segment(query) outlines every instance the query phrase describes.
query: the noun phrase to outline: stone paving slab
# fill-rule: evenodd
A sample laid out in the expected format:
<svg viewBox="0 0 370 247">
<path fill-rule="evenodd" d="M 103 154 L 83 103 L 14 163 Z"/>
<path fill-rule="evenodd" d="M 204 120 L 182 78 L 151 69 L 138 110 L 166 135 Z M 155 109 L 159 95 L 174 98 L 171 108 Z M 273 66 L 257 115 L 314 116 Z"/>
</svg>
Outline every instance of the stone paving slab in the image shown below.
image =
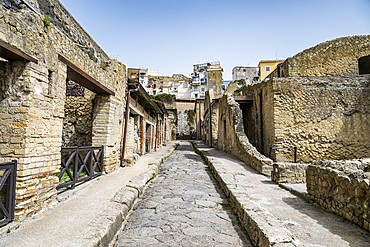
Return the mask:
<svg viewBox="0 0 370 247">
<path fill-rule="evenodd" d="M 12 229 L 9 234 L 5 233 L 0 239 L 0 246 L 19 247 L 36 246 L 40 247 L 59 246 L 108 246 L 122 226 L 122 223 L 145 185 L 158 171 L 161 164 L 173 151 L 179 142 L 175 141 L 159 148 L 156 152 L 145 155 L 141 157 L 138 163 L 131 167 L 120 168 L 116 171 L 110 174 L 97 178 L 91 183 L 88 186 L 84 185 L 81 190 L 76 193 L 70 193 L 66 200 L 55 207 L 39 214 L 37 217 L 21 223 L 19 229 Z"/>
<path fill-rule="evenodd" d="M 316 205 L 309 203 L 305 200 L 280 187 L 268 178 L 260 174 L 244 163 L 230 156 L 215 149 L 207 147 L 201 142 L 195 141 L 195 146 L 209 165 L 210 169 L 218 181 L 225 193 L 230 199 L 232 205 L 236 211 L 240 220 L 247 231 L 254 246 L 370 246 L 370 233 L 351 223 L 342 219 L 338 216 L 324 211 Z"/>
<path fill-rule="evenodd" d="M 172 156 L 167 159 L 161 167 L 157 177 L 153 179 L 151 184 L 145 191 L 134 207 L 134 210 L 124 229 L 118 236 L 115 246 L 120 247 L 141 246 L 252 246 L 243 232 L 239 227 L 236 216 L 232 212 L 229 204 L 225 197 L 218 188 L 216 183 L 199 155 L 195 154 L 190 142 L 182 142 Z"/>
</svg>

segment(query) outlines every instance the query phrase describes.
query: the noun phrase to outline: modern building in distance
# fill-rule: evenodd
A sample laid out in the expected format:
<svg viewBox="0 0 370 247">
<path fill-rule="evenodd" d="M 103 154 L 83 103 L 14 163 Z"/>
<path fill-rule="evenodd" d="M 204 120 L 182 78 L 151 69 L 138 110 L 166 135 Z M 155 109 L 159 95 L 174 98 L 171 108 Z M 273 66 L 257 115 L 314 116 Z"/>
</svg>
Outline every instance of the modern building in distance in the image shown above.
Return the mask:
<svg viewBox="0 0 370 247">
<path fill-rule="evenodd" d="M 178 98 L 189 98 L 190 96 L 190 78 L 187 77 L 181 74 L 175 74 L 172 76 L 153 76 L 149 75 L 148 80 L 147 91 L 151 91 L 149 94 L 155 95 L 164 93 L 171 94 L 175 94 L 177 99 Z"/>
<path fill-rule="evenodd" d="M 191 75 L 191 98 L 204 98 L 205 94 L 209 89 L 213 89 L 216 95 L 221 96 L 222 94 L 222 83 L 223 85 L 222 74 L 223 70 L 221 66 L 219 61 L 214 62 L 198 64 L 193 64 L 193 72 Z"/>
<path fill-rule="evenodd" d="M 251 83 L 254 81 L 258 81 L 259 79 L 259 68 L 257 67 L 241 66 L 237 66 L 233 68 L 232 73 L 232 80 L 235 81 L 239 80 L 244 79 L 246 84 Z"/>
<path fill-rule="evenodd" d="M 277 68 L 279 64 L 281 64 L 286 60 L 261 60 L 258 65 L 260 73 L 259 78 L 260 81 L 264 80 L 269 74 Z"/>
<path fill-rule="evenodd" d="M 153 76 L 158 76 L 159 75 L 159 71 L 157 70 L 148 70 L 148 75 Z"/>
<path fill-rule="evenodd" d="M 140 83 L 150 95 L 156 95 L 164 93 L 171 94 L 175 94 L 177 99 L 204 98 L 206 90 L 213 89 L 216 96 L 217 97 L 221 96 L 224 91 L 222 76 L 223 69 L 222 68 L 219 61 L 215 62 L 198 64 L 193 65 L 193 72 L 190 78 L 182 74 L 174 74 L 171 76 L 158 76 L 158 70 L 149 70 L 146 68 L 129 68 L 127 74 L 130 79 L 138 78 Z"/>
<path fill-rule="evenodd" d="M 149 94 L 151 94 L 151 92 L 147 90 L 148 80 L 148 72 L 149 72 L 148 68 L 142 67 L 138 68 L 128 68 L 127 74 L 129 79 L 139 79 L 140 84 L 144 87 Z"/>
<path fill-rule="evenodd" d="M 187 77 L 181 74 L 175 74 L 171 77 L 172 76 L 159 76 L 158 70 L 150 70 L 147 68 L 139 67 L 141 68 L 128 68 L 128 73 L 127 71 L 128 78 L 133 79 L 138 79 L 140 83 L 147 92 L 148 94 L 153 95 L 161 94 L 162 93 L 175 94 L 177 98 L 190 98 L 190 78 Z"/>
</svg>

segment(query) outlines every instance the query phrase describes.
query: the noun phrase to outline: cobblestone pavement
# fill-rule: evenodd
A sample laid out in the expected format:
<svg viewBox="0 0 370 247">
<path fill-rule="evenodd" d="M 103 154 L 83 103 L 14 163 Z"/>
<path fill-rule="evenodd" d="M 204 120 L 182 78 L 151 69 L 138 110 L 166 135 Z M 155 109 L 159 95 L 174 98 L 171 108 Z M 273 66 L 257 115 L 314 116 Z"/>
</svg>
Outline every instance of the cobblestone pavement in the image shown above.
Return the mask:
<svg viewBox="0 0 370 247">
<path fill-rule="evenodd" d="M 118 236 L 116 246 L 231 246 L 251 246 L 245 234 L 238 226 L 236 218 L 231 211 L 228 202 L 222 194 L 208 171 L 207 167 L 202 161 L 199 155 L 195 154 L 190 143 L 182 142 L 172 156 L 167 159 L 161 168 L 158 175 L 144 193 L 136 205 L 124 229 Z"/>
</svg>

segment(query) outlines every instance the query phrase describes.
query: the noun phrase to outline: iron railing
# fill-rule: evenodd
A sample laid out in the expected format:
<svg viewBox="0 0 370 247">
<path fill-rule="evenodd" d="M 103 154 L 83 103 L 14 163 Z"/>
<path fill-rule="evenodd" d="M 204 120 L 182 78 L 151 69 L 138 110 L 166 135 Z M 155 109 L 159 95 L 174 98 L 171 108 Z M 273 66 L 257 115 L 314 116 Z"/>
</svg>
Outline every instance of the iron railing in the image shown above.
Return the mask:
<svg viewBox="0 0 370 247">
<path fill-rule="evenodd" d="M 93 178 L 101 175 L 103 171 L 104 163 L 103 161 L 104 157 L 104 146 L 94 146 L 92 147 L 65 147 L 61 149 L 62 158 L 61 159 L 61 169 L 58 175 L 59 181 L 58 189 L 65 187 L 71 186 L 72 190 L 76 185 L 76 184 Z"/>
<path fill-rule="evenodd" d="M 2 163 L 0 165 L 0 218 L 2 218 L 0 221 L 0 227 L 5 225 L 9 223 L 10 221 L 14 220 L 15 202 L 15 193 L 17 165 L 17 160 L 13 160 L 12 162 Z"/>
</svg>

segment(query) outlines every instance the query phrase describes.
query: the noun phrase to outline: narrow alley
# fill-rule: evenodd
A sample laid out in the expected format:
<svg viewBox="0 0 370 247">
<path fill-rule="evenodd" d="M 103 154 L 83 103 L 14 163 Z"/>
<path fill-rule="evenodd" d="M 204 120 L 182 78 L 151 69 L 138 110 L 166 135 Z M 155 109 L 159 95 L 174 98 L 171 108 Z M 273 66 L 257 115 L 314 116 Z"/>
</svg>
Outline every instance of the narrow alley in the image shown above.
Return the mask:
<svg viewBox="0 0 370 247">
<path fill-rule="evenodd" d="M 165 161 L 159 173 L 146 190 L 134 208 L 132 215 L 128 218 L 128 222 L 124 229 L 118 236 L 116 246 L 251 246 L 244 232 L 239 228 L 236 216 L 232 214 L 229 203 L 218 187 L 200 156 L 195 153 L 192 146 L 189 142 L 182 142 L 172 156 Z"/>
</svg>

